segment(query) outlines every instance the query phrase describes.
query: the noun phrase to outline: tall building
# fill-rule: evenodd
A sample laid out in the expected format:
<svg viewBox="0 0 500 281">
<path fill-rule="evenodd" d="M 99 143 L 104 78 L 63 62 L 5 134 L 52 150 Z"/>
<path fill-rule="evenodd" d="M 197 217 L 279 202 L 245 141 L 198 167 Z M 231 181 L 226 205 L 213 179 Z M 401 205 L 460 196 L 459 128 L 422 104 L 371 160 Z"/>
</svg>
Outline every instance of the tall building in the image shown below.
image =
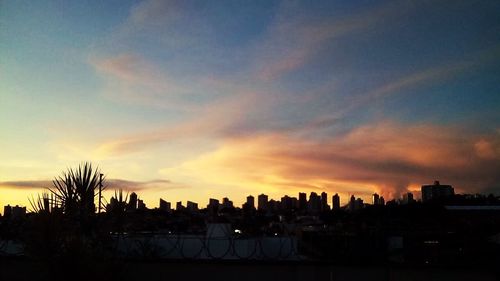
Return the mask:
<svg viewBox="0 0 500 281">
<path fill-rule="evenodd" d="M 134 192 L 133 192 L 130 194 L 129 201 L 127 208 L 129 210 L 136 210 L 137 208 L 138 201 L 138 197 L 136 193 Z"/>
<path fill-rule="evenodd" d="M 12 207 L 9 205 L 5 206 L 4 205 L 4 209 L 3 214 L 4 218 L 10 218 L 12 215 Z"/>
<path fill-rule="evenodd" d="M 176 209 L 177 211 L 185 209 L 184 208 L 183 204 L 182 206 L 182 201 L 178 201 L 176 204 Z"/>
<path fill-rule="evenodd" d="M 208 211 L 213 214 L 216 214 L 218 212 L 219 208 L 219 200 L 211 198 L 209 200 L 209 204 L 207 206 Z"/>
<path fill-rule="evenodd" d="M 422 185 L 421 189 L 422 201 L 423 202 L 427 202 L 435 200 L 440 200 L 452 197 L 454 194 L 454 190 L 452 186 L 450 185 L 441 185 L 439 181 L 435 181 L 433 185 Z"/>
<path fill-rule="evenodd" d="M 246 207 L 251 209 L 255 209 L 255 200 L 253 196 L 252 195 L 248 195 L 250 196 L 247 196 L 246 201 Z"/>
<path fill-rule="evenodd" d="M 268 196 L 264 194 L 260 194 L 258 197 L 258 210 L 268 210 Z"/>
<path fill-rule="evenodd" d="M 332 210 L 339 210 L 340 208 L 340 198 L 337 192 L 336 194 L 332 196 Z"/>
<path fill-rule="evenodd" d="M 330 209 L 328 203 L 328 197 L 326 192 L 322 192 L 321 195 L 321 210 L 324 211 L 328 211 Z"/>
<path fill-rule="evenodd" d="M 383 196 L 382 195 L 379 199 L 379 204 L 383 206 L 385 205 L 385 200 Z"/>
<path fill-rule="evenodd" d="M 137 208 L 139 210 L 145 210 L 147 209 L 145 203 L 144 204 L 143 200 L 138 199 Z"/>
<path fill-rule="evenodd" d="M 233 208 L 233 202 L 226 197 L 224 197 L 222 203 L 222 208 L 224 209 L 228 209 Z"/>
<path fill-rule="evenodd" d="M 307 194 L 305 193 L 299 193 L 298 206 L 299 210 L 306 210 L 307 208 Z"/>
<path fill-rule="evenodd" d="M 364 203 L 362 199 L 360 198 L 355 198 L 354 195 L 352 195 L 349 202 L 348 209 L 351 211 L 356 211 L 361 209 L 364 207 Z"/>
<path fill-rule="evenodd" d="M 164 200 L 160 198 L 159 208 L 161 211 L 170 212 L 171 210 L 171 203 Z"/>
<path fill-rule="evenodd" d="M 278 210 L 279 208 L 280 210 L 280 202 L 273 199 L 272 199 L 268 201 L 267 206 L 267 210 L 268 210 L 272 212 L 274 212 Z"/>
<path fill-rule="evenodd" d="M 292 203 L 292 198 L 287 195 L 286 195 L 281 198 L 281 205 L 280 203 L 281 209 L 286 210 L 290 210 L 294 209 L 294 207 Z"/>
<path fill-rule="evenodd" d="M 311 191 L 309 198 L 308 207 L 308 211 L 312 214 L 316 214 L 321 211 L 321 197 L 316 194 L 318 193 L 312 192 Z"/>
<path fill-rule="evenodd" d="M 351 211 L 354 211 L 356 208 L 356 199 L 354 195 L 351 195 L 350 200 L 348 205 L 348 209 Z"/>
<path fill-rule="evenodd" d="M 194 202 L 190 201 L 187 201 L 186 209 L 192 212 L 198 211 L 198 204 Z"/>
<path fill-rule="evenodd" d="M 372 197 L 373 199 L 373 205 L 380 205 L 380 196 L 376 193 L 374 193 Z"/>
<path fill-rule="evenodd" d="M 356 204 L 355 209 L 356 210 L 362 209 L 364 207 L 364 203 L 362 199 L 361 198 L 357 198 L 356 200 Z"/>
<path fill-rule="evenodd" d="M 411 192 L 409 192 L 404 194 L 403 193 L 403 198 L 402 203 L 405 204 L 411 204 L 415 202 L 413 195 Z"/>
</svg>

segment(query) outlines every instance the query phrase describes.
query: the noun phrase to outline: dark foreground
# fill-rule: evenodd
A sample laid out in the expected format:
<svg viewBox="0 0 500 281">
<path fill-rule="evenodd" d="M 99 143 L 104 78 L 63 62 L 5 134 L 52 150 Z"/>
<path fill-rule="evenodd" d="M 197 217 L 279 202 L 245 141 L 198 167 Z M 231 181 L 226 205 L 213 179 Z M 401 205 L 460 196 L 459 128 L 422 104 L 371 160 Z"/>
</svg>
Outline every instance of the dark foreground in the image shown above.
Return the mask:
<svg viewBox="0 0 500 281">
<path fill-rule="evenodd" d="M 91 261 L 85 265 L 75 265 L 71 263 L 58 263 L 47 267 L 47 263 L 42 263 L 24 260 L 0 260 L 0 280 L 143 280 L 185 280 L 243 280 L 261 281 L 270 280 L 305 280 L 330 280 L 341 281 L 368 280 L 372 281 L 385 280 L 418 281 L 423 280 L 428 281 L 499 280 L 498 269 L 479 268 L 431 267 L 365 266 L 348 266 L 323 264 L 285 263 L 262 263 L 194 262 L 151 262 L 123 261 L 98 265 Z"/>
</svg>

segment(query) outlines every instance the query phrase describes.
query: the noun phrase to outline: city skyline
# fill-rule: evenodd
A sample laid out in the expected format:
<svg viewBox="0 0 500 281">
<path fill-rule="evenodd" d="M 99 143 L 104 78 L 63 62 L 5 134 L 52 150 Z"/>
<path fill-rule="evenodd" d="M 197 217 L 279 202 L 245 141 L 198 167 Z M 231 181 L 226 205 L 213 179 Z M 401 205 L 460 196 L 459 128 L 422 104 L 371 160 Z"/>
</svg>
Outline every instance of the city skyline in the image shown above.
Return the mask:
<svg viewBox="0 0 500 281">
<path fill-rule="evenodd" d="M 98 165 L 108 180 L 107 199 L 118 188 L 139 192 L 147 206 L 157 206 L 159 198 L 168 198 L 171 203 L 188 199 L 196 203 L 226 196 L 241 206 L 248 194 L 266 194 L 275 199 L 300 192 L 338 193 L 345 205 L 351 193 L 369 202 L 374 191 L 389 200 L 411 191 L 417 196 L 421 186 L 437 180 L 453 186 L 458 193 L 480 193 L 500 195 L 500 83 L 499 1 L 466 2 L 446 1 L 318 1 L 313 3 L 298 1 L 207 2 L 193 1 L 124 1 L 48 2 L 17 1 L 0 3 L 0 166 L 0 207 L 8 204 L 29 206 L 28 197 L 44 190 L 59 173 L 84 161 Z"/>
<path fill-rule="evenodd" d="M 413 192 L 408 191 L 400 196 L 387 199 L 377 193 L 371 194 L 371 201 L 367 200 L 366 196 L 355 197 L 355 194 L 349 194 L 345 200 L 337 193 L 330 195 L 324 191 L 319 194 L 313 191 L 308 195 L 304 192 L 299 192 L 297 197 L 286 194 L 282 194 L 281 198 L 271 198 L 266 194 L 262 193 L 255 196 L 249 194 L 241 204 L 235 203 L 227 197 L 222 198 L 222 203 L 219 199 L 213 198 L 207 198 L 208 203 L 206 208 L 203 208 L 203 203 L 193 202 L 189 197 L 177 202 L 167 201 L 169 198 L 162 197 L 156 198 L 158 205 L 147 205 L 135 191 L 129 192 L 122 189 L 113 190 L 110 198 L 106 198 L 106 194 L 99 194 L 100 198 L 93 198 L 98 212 L 115 208 L 119 202 L 126 202 L 128 207 L 132 210 L 143 209 L 157 209 L 165 211 L 178 210 L 185 210 L 196 211 L 204 209 L 211 209 L 217 210 L 234 208 L 264 211 L 289 210 L 307 210 L 315 212 L 336 211 L 343 209 L 352 211 L 358 209 L 362 209 L 365 205 L 383 206 L 386 204 L 406 205 L 418 202 L 427 203 L 437 200 L 448 199 L 455 195 L 454 188 L 450 185 L 442 184 L 437 180 L 432 184 L 426 184 L 421 186 L 421 190 L 416 193 L 421 195 L 416 197 Z M 36 212 L 36 200 L 34 195 L 29 200 L 31 206 L 23 206 L 6 204 L 2 215 L 5 215 L 5 209 L 15 208 L 22 209 L 24 213 L 29 212 Z M 54 196 L 54 188 L 44 190 L 42 197 L 47 198 L 47 204 L 59 205 L 58 201 Z M 486 198 L 486 194 L 460 194 L 469 198 Z M 103 180 L 100 184 L 106 185 Z"/>
</svg>

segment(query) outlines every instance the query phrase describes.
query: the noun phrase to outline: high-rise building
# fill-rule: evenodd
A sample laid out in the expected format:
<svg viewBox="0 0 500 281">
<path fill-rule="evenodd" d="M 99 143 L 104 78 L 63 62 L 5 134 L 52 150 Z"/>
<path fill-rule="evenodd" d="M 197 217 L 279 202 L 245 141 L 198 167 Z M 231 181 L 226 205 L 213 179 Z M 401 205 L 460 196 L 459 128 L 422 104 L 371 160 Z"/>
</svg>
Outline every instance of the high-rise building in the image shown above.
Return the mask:
<svg viewBox="0 0 500 281">
<path fill-rule="evenodd" d="M 233 202 L 226 197 L 224 197 L 222 201 L 222 209 L 228 209 L 233 208 Z"/>
<path fill-rule="evenodd" d="M 328 197 L 326 192 L 322 192 L 321 195 L 321 210 L 324 211 L 328 211 L 330 209 L 328 203 Z"/>
<path fill-rule="evenodd" d="M 321 211 L 321 197 L 316 194 L 318 193 L 312 192 L 311 192 L 309 197 L 308 206 L 308 212 L 312 214 L 316 214 Z"/>
<path fill-rule="evenodd" d="M 299 210 L 306 210 L 307 208 L 307 194 L 305 193 L 299 193 L 298 206 Z"/>
<path fill-rule="evenodd" d="M 255 200 L 253 196 L 252 195 L 248 195 L 250 196 L 247 196 L 246 203 L 246 207 L 251 209 L 255 209 Z"/>
<path fill-rule="evenodd" d="M 281 209 L 286 210 L 290 210 L 294 209 L 293 203 L 292 202 L 292 198 L 287 195 L 286 195 L 281 198 L 281 205 L 280 203 Z"/>
<path fill-rule="evenodd" d="M 339 210 L 340 208 L 340 198 L 337 192 L 336 194 L 332 196 L 332 210 Z"/>
<path fill-rule="evenodd" d="M 161 211 L 170 212 L 171 210 L 171 203 L 164 200 L 160 198 L 159 208 Z"/>
<path fill-rule="evenodd" d="M 411 204 L 415 202 L 413 195 L 411 192 L 408 192 L 404 194 L 403 195 L 402 203 L 405 204 Z"/>
<path fill-rule="evenodd" d="M 361 198 L 357 198 L 356 201 L 355 210 L 358 210 L 363 208 L 364 207 L 364 203 L 362 199 Z"/>
<path fill-rule="evenodd" d="M 421 189 L 422 201 L 423 202 L 427 202 L 435 200 L 440 200 L 452 197 L 454 194 L 454 190 L 452 186 L 450 185 L 441 185 L 439 181 L 435 181 L 433 185 L 422 185 Z"/>
<path fill-rule="evenodd" d="M 219 208 L 219 201 L 218 199 L 210 198 L 209 200 L 209 204 L 207 206 L 208 211 L 213 214 L 216 214 L 218 212 Z"/>
<path fill-rule="evenodd" d="M 177 211 L 185 209 L 184 208 L 183 204 L 182 206 L 182 201 L 178 201 L 176 204 L 176 209 Z"/>
<path fill-rule="evenodd" d="M 361 209 L 364 207 L 364 203 L 362 199 L 360 198 L 355 198 L 354 194 L 353 196 L 352 194 L 351 196 L 348 207 L 349 211 L 356 211 Z"/>
<path fill-rule="evenodd" d="M 274 212 L 278 210 L 279 208 L 280 210 L 280 202 L 277 201 L 273 199 L 272 199 L 268 201 L 267 206 L 267 210 L 272 211 L 270 212 Z"/>
<path fill-rule="evenodd" d="M 258 210 L 268 210 L 268 196 L 264 194 L 260 194 L 258 197 Z"/>
<path fill-rule="evenodd" d="M 129 201 L 127 208 L 129 210 L 136 210 L 137 208 L 138 201 L 138 197 L 136 193 L 134 192 L 133 192 L 130 194 Z"/>
<path fill-rule="evenodd" d="M 380 205 L 384 206 L 385 204 L 385 200 L 383 196 L 382 195 L 379 199 L 379 205 Z"/>
<path fill-rule="evenodd" d="M 10 218 L 12 215 L 12 207 L 9 205 L 5 206 L 4 205 L 4 209 L 3 214 L 4 218 Z"/>
<path fill-rule="evenodd" d="M 356 208 L 356 199 L 354 195 L 351 195 L 350 200 L 348 206 L 349 211 L 354 211 Z"/>
<path fill-rule="evenodd" d="M 380 205 L 380 196 L 376 193 L 374 193 L 372 197 L 373 201 L 373 205 Z"/>
<path fill-rule="evenodd" d="M 198 204 L 194 202 L 190 201 L 187 201 L 186 209 L 192 212 L 198 211 Z"/>
<path fill-rule="evenodd" d="M 145 210 L 147 209 L 145 203 L 142 201 L 144 200 L 138 199 L 137 208 L 139 210 Z"/>
</svg>

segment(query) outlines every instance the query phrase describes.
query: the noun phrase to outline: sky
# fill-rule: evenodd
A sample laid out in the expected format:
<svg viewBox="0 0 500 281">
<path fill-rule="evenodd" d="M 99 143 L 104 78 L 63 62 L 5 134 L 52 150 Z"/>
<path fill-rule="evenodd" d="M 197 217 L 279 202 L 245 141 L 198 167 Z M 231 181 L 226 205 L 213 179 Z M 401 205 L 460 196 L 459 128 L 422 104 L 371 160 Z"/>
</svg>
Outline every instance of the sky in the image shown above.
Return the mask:
<svg viewBox="0 0 500 281">
<path fill-rule="evenodd" d="M 459 193 L 500 193 L 500 1 L 494 1 L 193 1 L 57 1 L 0 1 L 0 206 L 20 204 L 29 207 L 28 198 L 50 187 L 52 178 L 89 160 L 106 175 L 109 195 L 118 188 L 137 192 L 149 207 L 156 207 L 160 197 L 172 202 L 192 200 L 205 207 L 209 198 L 229 197 L 237 204 L 243 203 L 247 195 L 264 193 L 277 200 L 285 194 L 297 196 L 298 192 L 339 193 L 344 204 L 351 194 L 369 201 L 372 193 L 377 192 L 390 199 L 412 190 L 418 198 L 420 186 L 437 180 L 453 185 Z"/>
</svg>

